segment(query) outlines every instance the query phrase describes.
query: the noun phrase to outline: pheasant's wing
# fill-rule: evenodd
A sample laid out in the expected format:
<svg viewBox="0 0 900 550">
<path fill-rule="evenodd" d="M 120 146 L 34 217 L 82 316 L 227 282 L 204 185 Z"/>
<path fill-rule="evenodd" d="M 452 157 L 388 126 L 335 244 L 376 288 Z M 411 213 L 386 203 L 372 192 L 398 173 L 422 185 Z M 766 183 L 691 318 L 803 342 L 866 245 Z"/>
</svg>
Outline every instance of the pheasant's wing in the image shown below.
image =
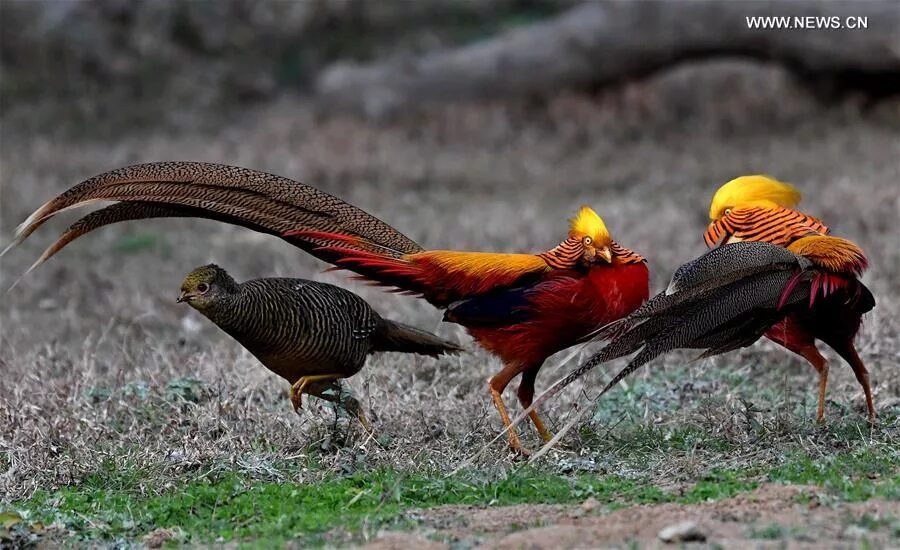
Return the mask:
<svg viewBox="0 0 900 550">
<path fill-rule="evenodd" d="M 655 325 L 667 318 L 676 317 L 692 305 L 697 299 L 729 284 L 743 280 L 754 275 L 785 267 L 803 269 L 811 265 L 808 260 L 783 248 L 760 242 L 739 242 L 714 249 L 694 260 L 683 265 L 676 270 L 666 290 L 651 298 L 628 316 L 609 324 L 586 336 L 584 340 L 606 340 L 615 338 L 652 318 L 656 318 Z M 640 330 L 645 332 L 653 328 L 649 326 Z"/>
<path fill-rule="evenodd" d="M 510 289 L 506 289 L 458 301 L 450 304 L 444 314 L 444 320 L 456 323 L 469 327 L 492 327 L 505 326 L 521 323 L 530 319 L 532 315 L 529 309 L 529 292 L 532 287 L 519 287 Z"/>
<path fill-rule="evenodd" d="M 169 216 L 210 218 L 281 236 L 288 231 L 319 231 L 351 236 L 364 240 L 368 247 L 392 250 L 396 255 L 423 251 L 418 244 L 375 217 L 325 192 L 289 179 L 255 170 L 202 162 L 157 162 L 129 166 L 101 174 L 76 185 L 40 207 L 18 227 L 13 245 L 20 243 L 51 217 L 64 210 L 102 201 L 118 201 L 132 204 L 84 218 L 48 249 L 42 260 L 46 260 L 72 240 L 99 227 L 120 221 Z M 329 241 L 294 238 L 286 239 L 294 244 L 305 243 L 328 246 Z M 300 246 L 309 250 L 316 247 Z"/>
<path fill-rule="evenodd" d="M 617 328 L 616 337 L 599 353 L 576 371 L 642 349 L 601 394 L 611 388 L 621 379 L 658 355 L 677 348 L 705 349 L 701 357 L 708 357 L 752 344 L 769 328 L 783 318 L 789 306 L 811 307 L 817 298 L 824 298 L 839 288 L 855 288 L 854 307 L 867 312 L 874 304 L 871 295 L 854 277 L 866 266 L 866 258 L 858 246 L 847 240 L 829 236 L 809 236 L 794 243 L 787 249 L 761 242 L 741 242 L 717 248 L 697 260 L 679 268 L 667 291 L 648 303 L 649 307 L 636 311 L 630 322 Z M 725 286 L 716 286 L 720 280 Z"/>
<path fill-rule="evenodd" d="M 817 271 L 809 270 L 810 262 L 781 248 L 766 243 L 748 242 L 728 245 L 711 251 L 678 269 L 667 290 L 655 296 L 628 316 L 601 329 L 597 334 L 610 340 L 603 349 L 569 374 L 559 380 L 533 402 L 532 409 L 554 395 L 601 363 L 638 352 L 628 365 L 601 393 L 605 393 L 630 373 L 659 355 L 677 348 L 705 349 L 708 355 L 714 350 L 721 352 L 751 344 L 770 326 L 787 314 L 781 309 L 807 299 Z"/>
</svg>

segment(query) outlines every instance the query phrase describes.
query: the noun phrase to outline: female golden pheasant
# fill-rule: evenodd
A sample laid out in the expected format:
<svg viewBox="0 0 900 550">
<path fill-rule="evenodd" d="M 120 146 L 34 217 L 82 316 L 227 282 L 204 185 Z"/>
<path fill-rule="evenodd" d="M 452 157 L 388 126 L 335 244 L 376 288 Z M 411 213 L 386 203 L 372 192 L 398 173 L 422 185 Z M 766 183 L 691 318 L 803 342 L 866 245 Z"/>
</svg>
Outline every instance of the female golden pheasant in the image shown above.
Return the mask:
<svg viewBox="0 0 900 550">
<path fill-rule="evenodd" d="M 547 357 L 573 344 L 592 331 L 633 311 L 649 297 L 648 272 L 644 258 L 614 242 L 601 217 L 585 206 L 571 222 L 568 237 L 557 246 L 541 254 L 512 254 L 427 250 L 378 219 L 322 191 L 288 179 L 248 169 L 197 162 L 164 162 L 131 166 L 101 174 L 71 188 L 36 211 L 18 229 L 16 242 L 21 242 L 50 217 L 63 210 L 96 201 L 120 201 L 76 221 L 34 264 L 40 264 L 74 239 L 104 225 L 121 221 L 169 216 L 210 218 L 275 235 L 340 268 L 350 269 L 369 280 L 423 297 L 438 308 L 446 309 L 445 320 L 463 325 L 484 348 L 500 357 L 505 367 L 489 381 L 490 393 L 506 428 L 510 422 L 501 394 L 512 379 L 522 373 L 517 395 L 524 408 L 532 403 L 536 375 Z M 529 415 L 540 435 L 547 441 L 551 436 L 534 411 Z M 508 433 L 510 447 L 525 453 L 514 430 Z"/>
<path fill-rule="evenodd" d="M 338 380 L 353 376 L 362 369 L 368 355 L 377 352 L 414 353 L 433 357 L 459 352 L 461 348 L 428 332 L 382 317 L 364 300 L 350 291 L 326 283 L 290 278 L 265 278 L 238 283 L 221 267 L 210 264 L 194 269 L 183 281 L 178 302 L 186 303 L 204 315 L 248 350 L 268 368 L 292 384 L 290 396 L 295 410 L 300 410 L 303 392 L 338 404 L 358 418 L 365 428 L 369 427 L 358 401 L 347 392 L 342 391 Z"/>
<path fill-rule="evenodd" d="M 680 267 L 668 288 L 628 316 L 597 331 L 595 338 L 612 340 L 604 349 L 557 383 L 534 404 L 547 399 L 600 363 L 640 351 L 599 395 L 603 395 L 626 376 L 662 353 L 678 348 L 705 349 L 702 358 L 751 345 L 763 335 L 807 359 L 819 373 L 817 421 L 823 421 L 828 365 L 814 344 L 817 339 L 826 343 L 850 364 L 864 392 L 870 422 L 876 417 L 868 373 L 853 344 L 863 314 L 873 309 L 875 302 L 869 290 L 857 279 L 868 265 L 863 251 L 853 242 L 828 235 L 828 229 L 820 220 L 793 209 L 801 195 L 793 186 L 762 176 L 745 176 L 726 183 L 715 193 L 710 210 L 711 222 L 704 237 L 710 247 L 721 245 L 700 258 Z"/>
</svg>

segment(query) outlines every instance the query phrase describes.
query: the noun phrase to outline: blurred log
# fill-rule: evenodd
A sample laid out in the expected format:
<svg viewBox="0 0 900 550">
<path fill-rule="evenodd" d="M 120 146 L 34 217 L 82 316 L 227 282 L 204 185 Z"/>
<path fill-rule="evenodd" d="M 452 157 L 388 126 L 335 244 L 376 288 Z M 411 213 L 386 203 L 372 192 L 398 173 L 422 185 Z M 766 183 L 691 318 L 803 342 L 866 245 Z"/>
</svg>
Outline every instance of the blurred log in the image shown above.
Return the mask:
<svg viewBox="0 0 900 550">
<path fill-rule="evenodd" d="M 316 83 L 317 93 L 329 107 L 355 110 L 377 118 L 404 108 L 430 102 L 553 94 L 563 88 L 591 88 L 644 75 L 679 62 L 725 56 L 745 57 L 782 63 L 819 91 L 850 87 L 876 94 L 900 91 L 900 8 L 895 0 L 858 2 L 826 2 L 803 0 L 788 2 L 728 2 L 706 0 L 687 2 L 590 2 L 573 7 L 555 18 L 456 49 L 426 54 L 416 58 L 366 64 L 337 63 L 322 73 Z M 867 17 L 867 29 L 820 29 L 766 30 L 749 28 L 747 18 L 759 16 L 794 16 L 837 17 L 842 24 L 850 17 Z"/>
</svg>

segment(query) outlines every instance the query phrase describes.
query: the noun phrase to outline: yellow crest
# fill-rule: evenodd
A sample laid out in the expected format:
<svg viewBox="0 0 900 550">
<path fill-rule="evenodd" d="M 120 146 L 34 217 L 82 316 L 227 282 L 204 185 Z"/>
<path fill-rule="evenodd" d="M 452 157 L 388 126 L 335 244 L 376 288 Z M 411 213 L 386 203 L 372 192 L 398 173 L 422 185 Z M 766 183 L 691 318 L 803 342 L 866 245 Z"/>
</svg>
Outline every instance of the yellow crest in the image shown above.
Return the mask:
<svg viewBox="0 0 900 550">
<path fill-rule="evenodd" d="M 570 236 L 581 238 L 585 236 L 591 237 L 592 240 L 599 243 L 606 243 L 612 240 L 603 220 L 592 208 L 585 205 L 580 208 L 577 215 L 570 220 Z"/>
<path fill-rule="evenodd" d="M 801 193 L 793 186 L 763 175 L 750 175 L 736 178 L 722 185 L 715 194 L 710 205 L 710 218 L 714 221 L 719 219 L 723 216 L 726 209 L 748 206 L 765 205 L 792 208 L 798 204 L 801 198 Z"/>
</svg>

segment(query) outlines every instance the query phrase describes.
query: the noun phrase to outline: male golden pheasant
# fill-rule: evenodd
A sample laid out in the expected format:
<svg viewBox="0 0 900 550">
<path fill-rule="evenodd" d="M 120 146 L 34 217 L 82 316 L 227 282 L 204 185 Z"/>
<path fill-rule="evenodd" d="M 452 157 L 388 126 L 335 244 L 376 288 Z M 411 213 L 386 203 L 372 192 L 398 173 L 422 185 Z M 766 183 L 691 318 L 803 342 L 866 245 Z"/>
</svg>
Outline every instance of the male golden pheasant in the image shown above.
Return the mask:
<svg viewBox="0 0 900 550">
<path fill-rule="evenodd" d="M 184 280 L 178 301 L 187 303 L 235 339 L 272 371 L 291 383 L 291 400 L 295 410 L 299 410 L 304 392 L 339 404 L 360 420 L 364 427 L 369 427 L 358 401 L 340 387 L 338 380 L 352 376 L 361 370 L 369 354 L 389 351 L 435 356 L 461 351 L 457 345 L 410 326 L 383 318 L 364 300 L 350 291 L 326 283 L 290 278 L 264 278 L 238 283 L 221 267 L 211 264 L 194 269 Z"/>
<path fill-rule="evenodd" d="M 489 390 L 505 427 L 510 424 L 501 394 L 515 376 L 523 374 L 517 393 L 520 403 L 527 408 L 533 400 L 535 378 L 546 358 L 578 341 L 590 332 L 633 311 L 649 297 L 648 272 L 644 258 L 614 242 L 602 219 L 591 209 L 584 206 L 570 224 L 568 237 L 555 247 L 541 254 L 512 254 L 426 250 L 382 221 L 318 189 L 281 177 L 242 168 L 198 162 L 163 162 L 131 166 L 104 173 L 77 185 L 42 206 L 19 227 L 16 242 L 20 242 L 55 213 L 95 201 L 120 201 L 76 221 L 34 264 L 38 265 L 76 238 L 102 226 L 121 221 L 159 217 L 201 217 L 227 222 L 277 236 L 325 261 L 353 271 L 370 280 L 420 296 L 445 311 L 445 320 L 463 325 L 482 346 L 503 360 L 504 368 L 489 381 Z M 545 441 L 551 437 L 534 410 L 529 416 Z M 510 447 L 524 453 L 514 429 L 508 432 Z"/>
<path fill-rule="evenodd" d="M 801 199 L 800 191 L 790 185 L 765 176 L 755 175 L 736 178 L 723 185 L 715 194 L 710 205 L 710 224 L 704 236 L 707 246 L 745 241 L 767 242 L 808 258 L 824 272 L 811 283 L 809 307 L 792 312 L 766 331 L 765 336 L 806 359 L 819 373 L 820 381 L 817 420 L 823 421 L 828 364 L 815 345 L 816 339 L 824 342 L 849 363 L 864 391 L 869 419 L 874 421 L 876 415 L 867 371 L 853 343 L 861 324 L 861 315 L 874 308 L 874 297 L 857 279 L 869 265 L 863 250 L 851 241 L 830 236 L 828 227 L 818 219 L 793 209 Z"/>
<path fill-rule="evenodd" d="M 816 348 L 815 339 L 826 343 L 849 363 L 863 389 L 870 422 L 876 415 L 868 373 L 853 344 L 863 315 L 875 306 L 874 297 L 858 278 L 868 265 L 863 251 L 851 241 L 828 235 L 828 229 L 820 220 L 793 209 L 801 194 L 792 186 L 764 176 L 745 176 L 726 183 L 715 193 L 710 210 L 711 222 L 704 238 L 714 250 L 678 269 L 668 288 L 628 316 L 597 331 L 595 338 L 611 340 L 605 348 L 556 384 L 536 401 L 535 405 L 554 394 L 598 364 L 641 350 L 599 395 L 603 395 L 626 376 L 659 355 L 677 348 L 705 349 L 702 358 L 751 345 L 763 335 L 807 359 L 819 373 L 817 420 L 822 422 L 829 365 Z"/>
</svg>

